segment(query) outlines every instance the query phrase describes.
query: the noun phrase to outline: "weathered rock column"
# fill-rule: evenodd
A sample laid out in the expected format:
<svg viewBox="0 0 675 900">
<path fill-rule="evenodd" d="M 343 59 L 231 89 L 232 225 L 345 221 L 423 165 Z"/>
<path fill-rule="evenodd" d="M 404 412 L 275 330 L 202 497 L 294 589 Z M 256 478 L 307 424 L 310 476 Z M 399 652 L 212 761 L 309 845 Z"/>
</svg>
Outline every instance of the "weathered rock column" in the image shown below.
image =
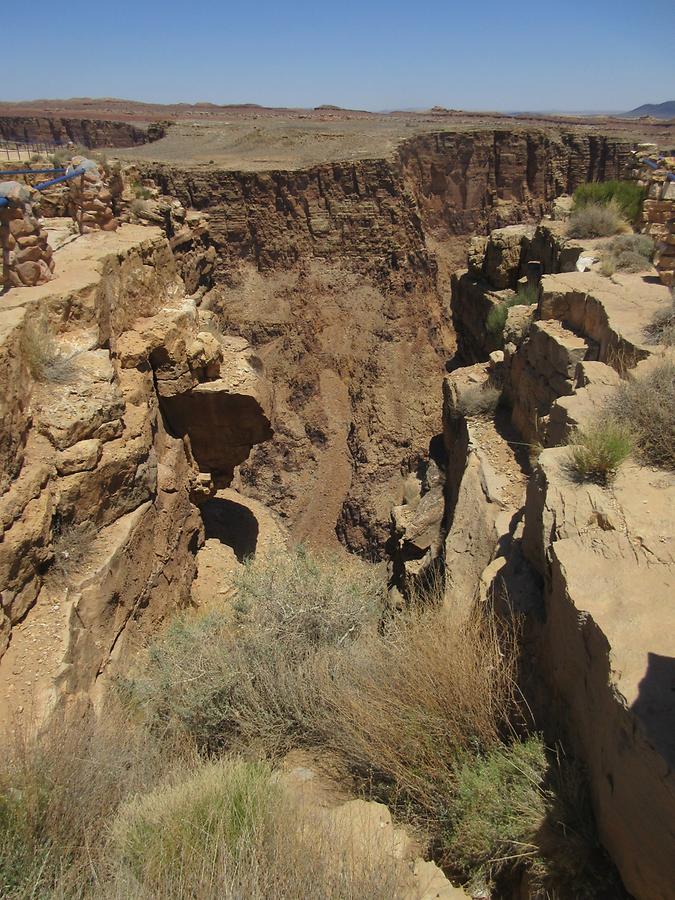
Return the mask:
<svg viewBox="0 0 675 900">
<path fill-rule="evenodd" d="M 51 280 L 54 269 L 52 250 L 48 243 L 46 231 L 42 227 L 33 200 L 33 192 L 25 185 L 15 182 L 5 182 L 0 184 L 0 197 L 6 198 L 9 203 L 0 207 L 0 243 L 3 253 L 3 283 L 5 288 L 38 285 Z"/>
<path fill-rule="evenodd" d="M 79 168 L 84 169 L 84 174 L 79 178 L 75 178 L 69 182 L 70 190 L 70 208 L 72 217 L 80 226 L 81 233 L 95 230 L 112 231 L 116 230 L 119 224 L 113 213 L 112 204 L 112 193 L 105 179 L 103 169 L 95 162 L 84 157 L 76 156 L 71 160 L 67 173 Z"/>
</svg>

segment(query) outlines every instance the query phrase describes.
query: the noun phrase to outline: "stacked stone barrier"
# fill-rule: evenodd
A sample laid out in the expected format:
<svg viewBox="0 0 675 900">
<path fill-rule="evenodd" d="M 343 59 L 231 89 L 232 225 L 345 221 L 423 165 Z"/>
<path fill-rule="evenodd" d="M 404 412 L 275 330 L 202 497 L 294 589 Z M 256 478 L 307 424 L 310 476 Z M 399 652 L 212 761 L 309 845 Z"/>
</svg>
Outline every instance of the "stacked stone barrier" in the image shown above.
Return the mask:
<svg viewBox="0 0 675 900">
<path fill-rule="evenodd" d="M 652 144 L 636 151 L 640 179 L 647 189 L 647 196 L 643 205 L 643 231 L 652 237 L 655 247 L 654 263 L 662 283 L 670 287 L 675 286 L 675 156 L 655 153 Z"/>
<path fill-rule="evenodd" d="M 0 207 L 0 242 L 3 252 L 3 283 L 6 290 L 11 287 L 34 286 L 48 282 L 53 277 L 54 265 L 52 250 L 48 243 L 47 234 L 41 224 L 37 207 L 39 196 L 26 185 L 11 181 L 0 184 L 0 197 L 4 197 L 9 203 Z"/>
<path fill-rule="evenodd" d="M 96 162 L 81 156 L 74 156 L 67 169 L 67 174 L 77 169 L 84 169 L 83 175 L 69 182 L 70 199 L 69 204 L 71 214 L 80 227 L 81 233 L 98 230 L 113 231 L 117 229 L 119 223 L 114 214 L 112 205 L 113 195 L 106 181 L 103 169 Z"/>
</svg>

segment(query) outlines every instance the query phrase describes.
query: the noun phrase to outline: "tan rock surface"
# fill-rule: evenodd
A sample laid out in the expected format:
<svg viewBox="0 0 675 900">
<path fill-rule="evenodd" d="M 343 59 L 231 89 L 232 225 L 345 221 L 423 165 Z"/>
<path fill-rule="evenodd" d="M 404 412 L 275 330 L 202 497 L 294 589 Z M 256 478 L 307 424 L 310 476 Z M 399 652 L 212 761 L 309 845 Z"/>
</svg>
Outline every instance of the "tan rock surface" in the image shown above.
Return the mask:
<svg viewBox="0 0 675 900">
<path fill-rule="evenodd" d="M 540 456 L 540 472 L 529 485 L 524 538 L 525 553 L 544 580 L 545 619 L 538 645 L 538 664 L 548 686 L 561 701 L 561 708 L 573 745 L 588 765 L 595 811 L 602 840 L 617 865 L 628 890 L 637 898 L 669 898 L 675 872 L 671 850 L 675 836 L 675 783 L 672 776 L 675 757 L 675 703 L 672 690 L 675 622 L 671 599 L 675 594 L 675 535 L 672 512 L 675 507 L 675 477 L 665 472 L 624 465 L 611 489 L 573 483 L 565 469 L 566 448 L 545 450 Z"/>
</svg>

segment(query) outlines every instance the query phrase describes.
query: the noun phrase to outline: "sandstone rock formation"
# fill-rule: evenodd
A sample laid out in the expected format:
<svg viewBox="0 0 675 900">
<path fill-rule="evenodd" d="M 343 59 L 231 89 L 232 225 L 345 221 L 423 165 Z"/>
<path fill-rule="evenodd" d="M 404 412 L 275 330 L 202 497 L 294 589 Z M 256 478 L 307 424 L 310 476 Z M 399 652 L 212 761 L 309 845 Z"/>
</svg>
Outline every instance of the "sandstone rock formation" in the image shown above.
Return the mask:
<svg viewBox="0 0 675 900">
<path fill-rule="evenodd" d="M 592 273 L 570 272 L 543 276 L 539 301 L 527 332 L 482 363 L 457 369 L 445 378 L 444 419 L 447 452 L 445 506 L 439 525 L 443 544 L 438 556 L 445 570 L 446 601 L 470 609 L 472 601 L 525 616 L 524 654 L 530 703 L 545 727 L 562 737 L 588 768 L 593 804 L 601 839 L 618 868 L 627 889 L 637 898 L 670 897 L 674 875 L 668 848 L 675 833 L 675 787 L 672 774 L 675 706 L 672 701 L 673 645 L 672 612 L 665 600 L 675 588 L 675 531 L 672 513 L 675 481 L 671 473 L 627 463 L 609 488 L 573 480 L 566 443 L 573 429 L 594 427 L 626 373 L 661 357 L 665 348 L 645 342 L 645 328 L 655 312 L 670 307 L 669 290 L 637 275 L 618 275 L 610 280 Z M 500 388 L 506 407 L 493 418 L 482 412 L 475 393 L 491 383 Z M 486 253 L 491 237 L 470 261 L 470 269 L 485 271 L 493 258 L 505 259 L 503 234 L 496 235 L 499 257 Z M 458 344 L 486 358 L 489 346 L 474 334 Z M 491 287 L 476 282 L 476 296 L 489 295 Z M 515 251 L 505 271 L 518 276 Z M 538 458 L 530 475 L 527 444 Z M 499 446 L 495 434 L 508 438 Z"/>
<path fill-rule="evenodd" d="M 110 667 L 124 665 L 125 649 L 140 635 L 154 630 L 163 617 L 189 601 L 197 548 L 202 539 L 202 523 L 196 506 L 214 493 L 212 474 L 227 478 L 255 441 L 270 436 L 269 419 L 259 405 L 267 390 L 244 345 L 224 342 L 201 328 L 195 303 L 187 300 L 168 245 L 159 230 L 126 225 L 115 234 L 91 233 L 57 250 L 57 276 L 50 284 L 7 295 L 0 314 L 0 361 L 6 374 L 1 401 L 5 420 L 14 426 L 2 445 L 0 580 L 2 586 L 0 708 L 3 717 L 32 701 L 38 712 L 54 702 L 88 703 Z M 187 413 L 174 432 L 162 403 L 205 389 L 219 406 L 219 426 L 210 436 L 218 460 L 200 458 L 199 430 L 204 423 Z M 50 369 L 35 373 L 21 347 L 44 325 L 55 335 Z M 243 404 L 247 404 L 250 428 L 242 438 L 235 424 Z"/>
</svg>

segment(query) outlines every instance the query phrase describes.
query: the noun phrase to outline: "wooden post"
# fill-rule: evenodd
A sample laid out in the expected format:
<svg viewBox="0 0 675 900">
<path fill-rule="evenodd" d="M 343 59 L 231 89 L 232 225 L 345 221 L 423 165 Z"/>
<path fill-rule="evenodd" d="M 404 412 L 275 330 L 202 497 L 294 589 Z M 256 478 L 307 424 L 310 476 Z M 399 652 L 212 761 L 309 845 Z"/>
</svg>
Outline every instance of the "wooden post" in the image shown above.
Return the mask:
<svg viewBox="0 0 675 900">
<path fill-rule="evenodd" d="M 3 292 L 9 291 L 10 287 L 10 269 L 9 258 L 10 254 L 9 243 L 9 221 L 5 218 L 6 213 L 0 212 L 0 243 L 2 247 L 3 275 Z"/>
<path fill-rule="evenodd" d="M 83 173 L 80 179 L 80 184 L 81 196 L 79 214 L 79 232 L 81 236 L 84 232 L 84 225 L 83 221 L 84 209 L 84 196 L 85 174 Z"/>
</svg>

